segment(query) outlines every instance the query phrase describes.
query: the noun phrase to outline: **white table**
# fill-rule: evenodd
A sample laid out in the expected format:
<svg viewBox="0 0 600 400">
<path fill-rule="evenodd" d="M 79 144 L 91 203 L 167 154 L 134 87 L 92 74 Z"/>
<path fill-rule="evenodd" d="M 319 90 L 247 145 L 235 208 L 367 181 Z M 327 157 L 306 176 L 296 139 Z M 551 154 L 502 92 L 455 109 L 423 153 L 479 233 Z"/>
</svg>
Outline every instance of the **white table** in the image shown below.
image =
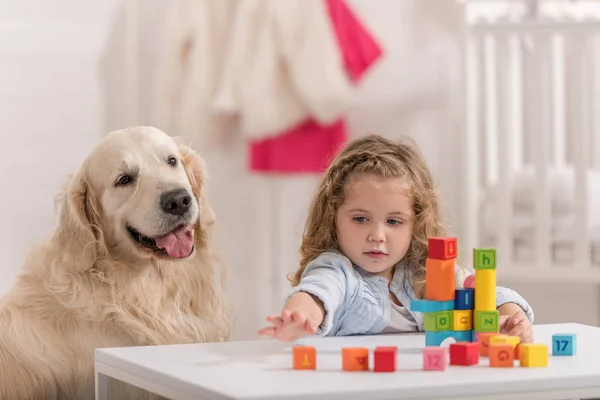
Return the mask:
<svg viewBox="0 0 600 400">
<path fill-rule="evenodd" d="M 600 328 L 578 324 L 535 325 L 535 342 L 547 344 L 550 352 L 548 368 L 511 368 L 489 368 L 487 358 L 480 358 L 480 365 L 468 367 L 448 366 L 447 371 L 422 371 L 423 334 L 408 334 L 304 339 L 302 343 L 317 346 L 317 371 L 300 371 L 292 369 L 291 345 L 269 340 L 205 344 L 97 349 L 95 354 L 96 384 L 96 400 L 106 400 L 107 376 L 129 383 L 165 397 L 179 400 L 190 399 L 317 399 L 321 400 L 382 399 L 545 399 L 600 398 Z M 341 372 L 341 347 L 362 346 L 372 349 L 383 345 L 399 346 L 398 371 L 393 373 L 355 372 Z M 572 357 L 552 357 L 551 352 L 551 338 L 554 333 L 577 333 L 577 354 Z"/>
</svg>

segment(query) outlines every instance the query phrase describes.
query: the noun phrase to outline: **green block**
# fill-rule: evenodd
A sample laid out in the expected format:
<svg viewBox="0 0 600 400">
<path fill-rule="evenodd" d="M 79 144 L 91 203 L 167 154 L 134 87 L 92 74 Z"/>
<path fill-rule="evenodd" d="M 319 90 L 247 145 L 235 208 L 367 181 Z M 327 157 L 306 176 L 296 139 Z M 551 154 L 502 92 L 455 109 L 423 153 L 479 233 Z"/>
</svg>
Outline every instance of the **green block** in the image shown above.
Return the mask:
<svg viewBox="0 0 600 400">
<path fill-rule="evenodd" d="M 431 331 L 435 332 L 452 330 L 452 326 L 453 312 L 451 309 L 446 311 L 441 311 L 425 313 L 424 316 L 424 331 Z"/>
<path fill-rule="evenodd" d="M 475 270 L 496 270 L 496 249 L 477 249 L 477 248 L 473 250 L 473 266 Z"/>
<path fill-rule="evenodd" d="M 491 311 L 478 311 L 476 310 L 474 314 L 474 330 L 477 332 L 498 332 L 499 326 L 499 313 L 497 310 Z"/>
</svg>

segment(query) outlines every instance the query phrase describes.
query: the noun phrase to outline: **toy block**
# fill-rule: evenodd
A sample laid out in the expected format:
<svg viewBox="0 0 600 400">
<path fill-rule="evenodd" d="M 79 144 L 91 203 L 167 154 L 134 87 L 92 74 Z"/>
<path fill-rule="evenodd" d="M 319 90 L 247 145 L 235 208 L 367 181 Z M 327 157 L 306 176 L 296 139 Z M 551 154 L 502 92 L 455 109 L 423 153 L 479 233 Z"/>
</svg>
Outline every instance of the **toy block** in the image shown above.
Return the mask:
<svg viewBox="0 0 600 400">
<path fill-rule="evenodd" d="M 454 300 L 443 301 L 439 301 L 422 299 L 412 299 L 409 307 L 411 311 L 427 313 L 433 312 L 453 310 L 455 304 Z"/>
<path fill-rule="evenodd" d="M 453 322 L 453 311 L 438 311 L 440 312 L 426 313 L 424 316 L 424 331 L 445 331 L 452 330 Z"/>
<path fill-rule="evenodd" d="M 441 371 L 445 370 L 448 362 L 448 352 L 446 348 L 440 347 L 425 347 L 423 351 L 423 370 L 439 370 Z"/>
<path fill-rule="evenodd" d="M 512 344 L 508 343 L 489 343 L 489 367 L 514 367 L 514 348 Z"/>
<path fill-rule="evenodd" d="M 454 309 L 459 310 L 474 310 L 474 289 L 467 288 L 469 289 L 456 289 L 455 292 Z"/>
<path fill-rule="evenodd" d="M 474 313 L 475 314 L 474 321 L 474 330 L 478 332 L 499 332 L 499 313 L 497 310 L 491 311 L 481 311 L 475 310 Z"/>
<path fill-rule="evenodd" d="M 514 354 L 513 359 L 518 361 L 519 357 L 519 351 L 520 337 L 516 336 L 501 334 L 497 334 L 499 335 L 492 336 L 489 341 L 489 344 L 511 344 L 514 350 L 513 352 Z"/>
<path fill-rule="evenodd" d="M 426 298 L 429 300 L 443 301 L 454 300 L 455 292 L 455 268 L 454 259 L 446 260 L 440 260 L 427 258 L 426 263 Z"/>
<path fill-rule="evenodd" d="M 488 357 L 489 353 L 489 344 L 491 337 L 501 336 L 503 335 L 496 332 L 476 332 L 476 340 L 478 344 L 480 356 L 484 357 Z"/>
<path fill-rule="evenodd" d="M 522 343 L 519 347 L 520 347 L 520 367 L 548 367 L 548 349 L 547 345 L 543 344 L 526 343 Z"/>
<path fill-rule="evenodd" d="M 444 260 L 453 259 L 457 258 L 458 250 L 457 243 L 457 239 L 453 237 L 433 237 L 428 239 L 428 257 L 434 259 Z"/>
<path fill-rule="evenodd" d="M 475 302 L 474 303 L 474 309 L 481 311 L 489 311 L 496 310 L 497 307 L 496 302 L 496 270 L 477 270 L 475 273 L 476 277 L 474 293 Z"/>
<path fill-rule="evenodd" d="M 450 360 L 450 365 L 468 366 L 478 364 L 479 362 L 479 351 L 477 343 L 465 342 L 457 342 L 459 343 L 454 343 L 449 346 Z"/>
<path fill-rule="evenodd" d="M 369 348 L 359 347 L 349 348 L 342 348 L 342 369 L 345 371 L 369 371 Z"/>
<path fill-rule="evenodd" d="M 457 342 L 472 342 L 473 338 L 472 331 L 455 331 L 451 330 L 443 331 L 429 331 L 425 330 L 425 346 L 440 346 L 443 341 L 449 337 L 451 337 Z"/>
<path fill-rule="evenodd" d="M 472 330 L 472 310 L 454 310 L 452 320 L 453 326 L 452 330 L 457 331 Z"/>
<path fill-rule="evenodd" d="M 463 284 L 463 288 L 468 289 L 475 289 L 475 287 L 476 279 L 474 274 L 470 274 L 472 275 L 467 276 L 464 281 Z"/>
<path fill-rule="evenodd" d="M 576 342 L 577 336 L 574 334 L 559 333 L 553 335 L 552 338 L 553 347 L 552 348 L 552 356 L 574 356 L 576 353 Z"/>
<path fill-rule="evenodd" d="M 476 271 L 479 270 L 496 270 L 496 249 L 473 249 L 473 267 Z"/>
<path fill-rule="evenodd" d="M 374 372 L 392 372 L 396 371 L 397 347 L 393 346 L 387 347 L 377 346 L 374 351 Z"/>
<path fill-rule="evenodd" d="M 293 368 L 301 370 L 312 370 L 316 369 L 316 348 L 312 346 L 293 346 Z"/>
</svg>

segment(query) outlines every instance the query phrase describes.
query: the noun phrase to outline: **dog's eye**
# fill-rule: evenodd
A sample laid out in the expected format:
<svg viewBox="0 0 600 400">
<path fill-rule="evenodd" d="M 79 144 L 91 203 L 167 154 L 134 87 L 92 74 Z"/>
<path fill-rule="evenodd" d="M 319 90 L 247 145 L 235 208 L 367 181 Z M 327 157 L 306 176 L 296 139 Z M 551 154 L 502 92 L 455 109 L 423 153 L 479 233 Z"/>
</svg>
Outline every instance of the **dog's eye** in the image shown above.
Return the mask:
<svg viewBox="0 0 600 400">
<path fill-rule="evenodd" d="M 168 160 L 168 164 L 172 166 L 176 166 L 177 164 L 177 159 L 174 157 L 169 157 Z"/>
<path fill-rule="evenodd" d="M 127 175 L 124 175 L 120 176 L 116 183 L 117 186 L 123 186 L 128 184 L 132 182 L 133 180 L 131 176 Z"/>
</svg>

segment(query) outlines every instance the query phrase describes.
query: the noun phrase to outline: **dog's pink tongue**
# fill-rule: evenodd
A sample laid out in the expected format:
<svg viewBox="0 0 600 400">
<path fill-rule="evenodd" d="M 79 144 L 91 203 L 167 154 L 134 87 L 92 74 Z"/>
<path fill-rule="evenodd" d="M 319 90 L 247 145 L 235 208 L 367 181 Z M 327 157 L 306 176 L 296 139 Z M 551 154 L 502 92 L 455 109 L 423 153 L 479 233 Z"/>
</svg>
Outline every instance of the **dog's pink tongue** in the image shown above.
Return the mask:
<svg viewBox="0 0 600 400">
<path fill-rule="evenodd" d="M 162 237 L 155 239 L 157 247 L 164 249 L 170 257 L 177 258 L 183 258 L 189 256 L 193 248 L 194 242 L 194 231 L 188 227 L 182 227 Z"/>
</svg>

